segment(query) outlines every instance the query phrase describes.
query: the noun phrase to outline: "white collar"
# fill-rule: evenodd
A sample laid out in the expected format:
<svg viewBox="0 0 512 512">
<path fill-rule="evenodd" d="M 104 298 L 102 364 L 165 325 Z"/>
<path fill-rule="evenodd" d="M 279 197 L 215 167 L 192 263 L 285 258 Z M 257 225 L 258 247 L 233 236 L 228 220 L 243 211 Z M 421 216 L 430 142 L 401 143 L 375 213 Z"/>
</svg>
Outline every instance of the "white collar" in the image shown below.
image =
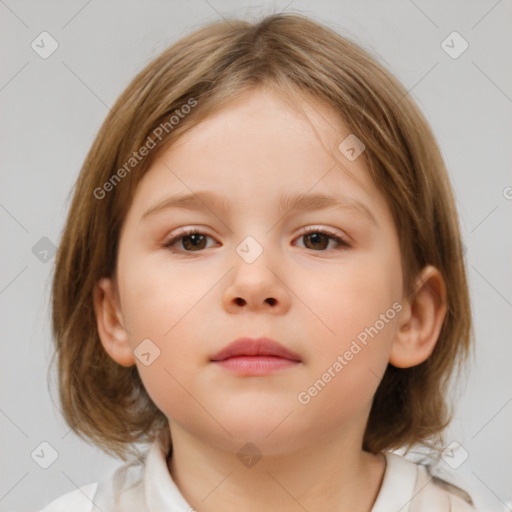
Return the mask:
<svg viewBox="0 0 512 512">
<path fill-rule="evenodd" d="M 384 452 L 386 460 L 386 467 L 381 487 L 378 495 L 371 512 L 387 512 L 391 510 L 403 512 L 408 512 L 410 503 L 412 499 L 418 475 L 418 466 L 414 463 L 396 454 L 389 452 Z"/>
<path fill-rule="evenodd" d="M 170 434 L 166 431 L 162 431 L 153 443 L 147 456 L 144 478 L 144 485 L 149 512 L 160 512 L 164 511 L 175 512 L 189 512 L 191 508 L 182 495 L 176 484 L 173 480 L 169 472 L 167 464 L 167 457 L 170 447 Z"/>
</svg>

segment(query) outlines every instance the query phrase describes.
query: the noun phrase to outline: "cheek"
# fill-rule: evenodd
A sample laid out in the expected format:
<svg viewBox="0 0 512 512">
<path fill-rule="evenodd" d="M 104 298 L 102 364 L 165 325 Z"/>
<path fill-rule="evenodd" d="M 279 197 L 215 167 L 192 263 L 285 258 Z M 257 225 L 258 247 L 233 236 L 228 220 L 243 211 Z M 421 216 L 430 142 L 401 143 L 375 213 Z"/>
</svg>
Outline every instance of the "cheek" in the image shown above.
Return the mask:
<svg viewBox="0 0 512 512">
<path fill-rule="evenodd" d="M 348 402 L 370 399 L 376 389 L 388 363 L 391 347 L 396 331 L 396 325 L 401 304 L 397 301 L 400 281 L 395 269 L 378 262 L 361 260 L 356 264 L 340 268 L 338 272 L 330 274 L 330 278 L 305 284 L 303 294 L 307 293 L 308 303 L 313 305 L 313 312 L 307 311 L 309 339 L 317 341 L 307 347 L 309 366 L 310 386 L 318 382 L 319 395 L 332 398 L 341 397 Z"/>
<path fill-rule="evenodd" d="M 398 292 L 400 288 L 400 275 L 392 265 L 387 266 L 373 258 L 362 258 L 357 261 L 351 262 L 345 266 L 341 265 L 335 270 L 305 281 L 297 276 L 296 283 L 302 283 L 301 287 L 297 285 L 294 290 L 298 297 L 304 297 L 303 302 L 307 307 L 304 312 L 310 324 L 316 323 L 317 335 L 332 339 L 332 349 L 341 349 L 343 342 L 353 338 L 370 326 L 374 325 L 376 321 L 390 309 L 400 296 Z M 394 317 L 394 310 L 389 313 Z"/>
<path fill-rule="evenodd" d="M 198 289 L 199 283 L 188 282 L 183 278 L 183 274 L 170 268 L 168 264 L 150 259 L 143 264 L 126 266 L 122 277 L 124 285 L 123 308 L 127 321 L 131 327 L 130 333 L 134 338 L 140 335 L 150 337 L 150 334 L 158 338 L 166 336 L 169 332 L 194 306 L 202 289 Z"/>
<path fill-rule="evenodd" d="M 190 408 L 190 393 L 196 395 L 200 392 L 195 386 L 196 382 L 194 373 L 205 355 L 197 335 L 197 317 L 208 318 L 206 306 L 199 300 L 208 293 L 208 283 L 203 279 L 192 282 L 184 277 L 183 272 L 170 271 L 168 267 L 161 262 L 150 261 L 140 265 L 119 267 L 119 274 L 123 287 L 121 300 L 125 319 L 132 346 L 137 358 L 136 364 L 145 388 L 156 405 L 163 411 L 168 411 L 170 402 L 174 411 L 180 412 Z"/>
</svg>

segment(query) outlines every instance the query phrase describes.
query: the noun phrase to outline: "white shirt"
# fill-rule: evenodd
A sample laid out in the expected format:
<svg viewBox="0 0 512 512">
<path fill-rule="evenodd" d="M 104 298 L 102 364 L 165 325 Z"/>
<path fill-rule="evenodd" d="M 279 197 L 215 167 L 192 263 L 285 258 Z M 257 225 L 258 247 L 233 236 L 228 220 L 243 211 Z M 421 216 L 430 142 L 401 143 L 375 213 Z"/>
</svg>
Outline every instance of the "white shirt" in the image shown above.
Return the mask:
<svg viewBox="0 0 512 512">
<path fill-rule="evenodd" d="M 41 512 L 194 512 L 194 508 L 187 503 L 169 473 L 166 460 L 170 447 L 169 435 L 160 435 L 151 446 L 145 461 L 136 465 L 125 464 L 111 472 L 104 480 L 86 485 L 65 494 L 48 504 Z M 387 464 L 380 490 L 371 512 L 473 512 L 477 510 L 462 498 L 464 492 L 444 481 L 430 476 L 425 465 L 415 463 L 394 453 L 384 452 Z"/>
</svg>

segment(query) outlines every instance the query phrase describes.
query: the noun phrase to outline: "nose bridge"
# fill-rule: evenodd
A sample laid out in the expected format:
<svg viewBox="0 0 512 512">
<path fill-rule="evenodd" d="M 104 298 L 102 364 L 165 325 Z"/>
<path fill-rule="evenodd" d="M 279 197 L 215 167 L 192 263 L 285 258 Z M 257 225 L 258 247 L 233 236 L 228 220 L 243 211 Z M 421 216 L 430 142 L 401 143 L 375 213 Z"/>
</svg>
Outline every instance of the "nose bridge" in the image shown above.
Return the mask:
<svg viewBox="0 0 512 512">
<path fill-rule="evenodd" d="M 277 229 L 273 227 L 272 217 L 260 206 L 251 208 L 242 213 L 234 220 L 233 227 L 235 237 L 235 251 L 239 259 L 248 266 L 258 262 L 257 268 L 262 264 L 262 260 L 270 266 L 273 266 L 272 262 L 278 261 L 280 248 L 278 240 L 278 234 Z"/>
<path fill-rule="evenodd" d="M 257 239 L 254 235 L 247 235 L 235 248 L 236 255 L 235 262 L 235 274 L 237 279 L 241 279 L 244 282 L 254 282 L 262 285 L 271 281 L 274 274 L 271 270 L 275 265 L 272 263 L 276 261 L 278 254 L 278 247 L 272 247 L 268 236 L 263 241 L 260 234 Z"/>
</svg>

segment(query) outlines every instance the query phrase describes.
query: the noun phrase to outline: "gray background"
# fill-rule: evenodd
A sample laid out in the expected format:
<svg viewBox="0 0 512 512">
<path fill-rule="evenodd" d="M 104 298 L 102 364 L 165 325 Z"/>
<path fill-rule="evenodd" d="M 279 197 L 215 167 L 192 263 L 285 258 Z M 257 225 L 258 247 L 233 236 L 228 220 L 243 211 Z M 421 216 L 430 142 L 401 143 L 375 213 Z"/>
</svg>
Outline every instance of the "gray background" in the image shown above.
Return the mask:
<svg viewBox="0 0 512 512">
<path fill-rule="evenodd" d="M 49 295 L 53 258 L 50 251 L 43 262 L 41 247 L 57 245 L 69 203 L 69 195 L 83 160 L 108 109 L 138 70 L 168 45 L 206 21 L 232 15 L 248 17 L 286 10 L 305 13 L 354 39 L 379 58 L 409 89 L 432 125 L 448 167 L 459 210 L 471 292 L 477 341 L 476 354 L 467 380 L 462 384 L 454 420 L 446 435 L 447 443 L 457 441 L 470 455 L 456 470 L 443 463 L 448 475 L 465 484 L 483 510 L 512 510 L 512 346 L 510 337 L 512 300 L 511 255 L 512 176 L 510 171 L 512 132 L 512 5 L 510 1 L 337 1 L 252 3 L 219 0 L 165 1 L 70 1 L 48 2 L 0 0 L 1 75 L 0 80 L 1 121 L 0 146 L 1 164 L 0 214 L 2 242 L 0 269 L 1 345 L 0 430 L 0 510 L 34 511 L 64 493 L 98 479 L 121 463 L 78 439 L 61 420 L 53 378 L 53 400 L 47 385 L 47 369 L 51 351 Z M 469 48 L 455 60 L 444 51 L 440 43 L 455 30 L 469 43 Z M 44 60 L 31 47 L 31 42 L 45 30 L 60 44 L 52 55 Z M 58 452 L 58 457 L 48 469 L 42 469 L 30 455 L 45 440 Z"/>
</svg>

